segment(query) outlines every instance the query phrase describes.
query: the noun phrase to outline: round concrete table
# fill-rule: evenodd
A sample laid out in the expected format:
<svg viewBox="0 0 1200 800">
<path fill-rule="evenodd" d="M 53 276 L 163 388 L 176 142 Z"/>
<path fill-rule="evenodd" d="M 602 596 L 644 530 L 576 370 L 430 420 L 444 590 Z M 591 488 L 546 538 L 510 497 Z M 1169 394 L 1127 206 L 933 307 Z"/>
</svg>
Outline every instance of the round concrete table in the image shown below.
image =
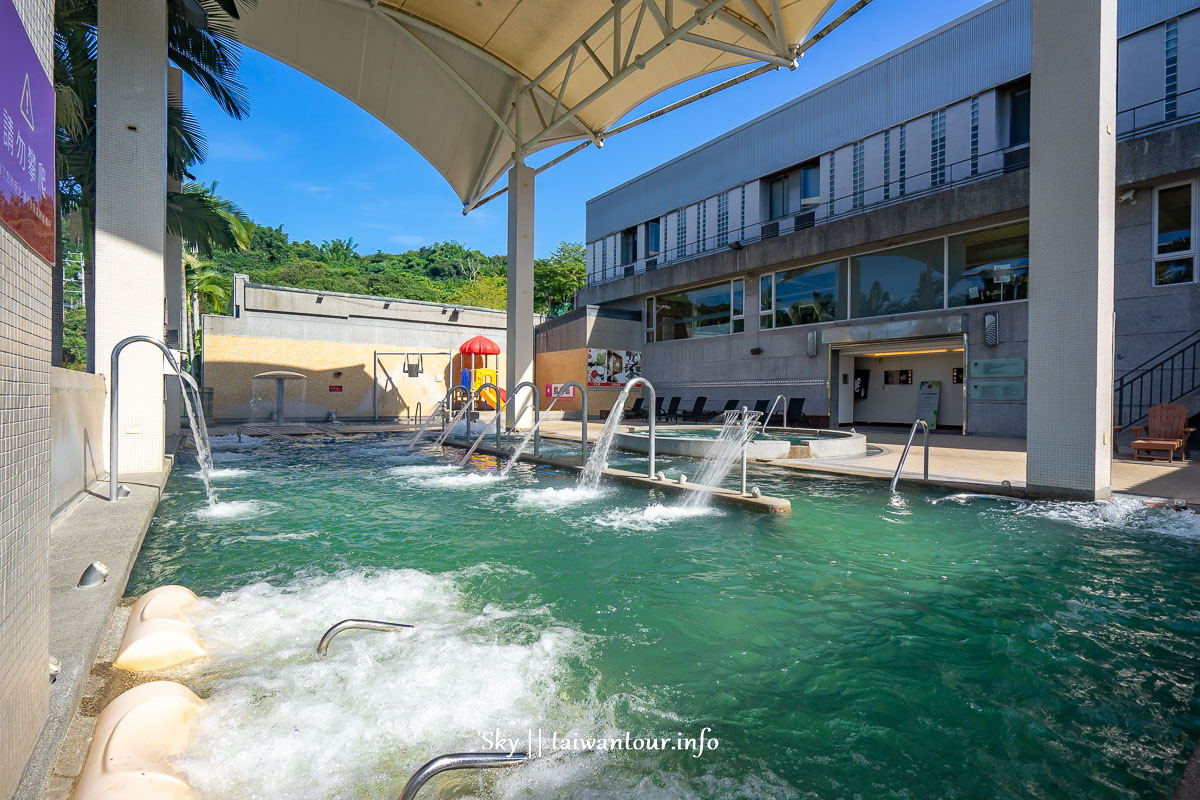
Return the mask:
<svg viewBox="0 0 1200 800">
<path fill-rule="evenodd" d="M 291 380 L 306 380 L 307 376 L 299 373 L 287 371 L 270 371 L 255 375 L 253 379 L 274 379 L 276 383 L 276 425 L 285 425 L 284 404 L 284 392 L 285 382 Z"/>
</svg>

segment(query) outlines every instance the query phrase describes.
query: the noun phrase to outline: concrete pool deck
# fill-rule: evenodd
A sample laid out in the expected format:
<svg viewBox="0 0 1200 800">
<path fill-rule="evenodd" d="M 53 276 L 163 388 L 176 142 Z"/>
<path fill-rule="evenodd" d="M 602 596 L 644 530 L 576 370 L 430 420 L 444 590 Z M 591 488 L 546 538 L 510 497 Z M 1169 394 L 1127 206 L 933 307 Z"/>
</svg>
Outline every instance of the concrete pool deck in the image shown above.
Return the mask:
<svg viewBox="0 0 1200 800">
<path fill-rule="evenodd" d="M 52 519 L 50 536 L 49 607 L 50 653 L 61 661 L 61 671 L 51 687 L 48 719 L 14 797 L 23 800 L 70 798 L 90 741 L 94 717 L 79 716 L 78 709 L 90 685 L 96 682 L 93 669 L 121 599 L 175 459 L 167 455 L 161 473 L 123 474 L 120 483 L 129 489 L 130 495 L 113 504 L 107 500 L 108 480 L 96 483 Z M 84 590 L 75 587 L 85 568 L 94 560 L 106 564 L 110 572 L 102 584 Z M 167 442 L 172 453 L 177 442 Z"/>
<path fill-rule="evenodd" d="M 959 433 L 933 432 L 930 436 L 930 484 L 960 489 L 985 489 L 989 491 L 1023 493 L 1026 479 L 1026 456 L 1024 440 L 966 436 Z M 1112 473 L 1113 492 L 1170 500 L 1181 499 L 1200 509 L 1200 462 L 1134 461 L 1130 455 L 1120 454 L 1114 457 Z M 891 480 L 908 436 L 908 431 L 866 428 L 858 431 L 866 435 L 868 443 L 883 451 L 873 455 L 811 459 L 785 459 L 760 462 L 800 472 Z M 910 451 L 900 481 L 920 483 L 924 449 L 918 434 Z M 579 421 L 547 421 L 542 424 L 542 433 L 548 438 L 579 441 Z M 602 427 L 602 423 L 588 423 L 588 439 L 594 442 Z"/>
</svg>

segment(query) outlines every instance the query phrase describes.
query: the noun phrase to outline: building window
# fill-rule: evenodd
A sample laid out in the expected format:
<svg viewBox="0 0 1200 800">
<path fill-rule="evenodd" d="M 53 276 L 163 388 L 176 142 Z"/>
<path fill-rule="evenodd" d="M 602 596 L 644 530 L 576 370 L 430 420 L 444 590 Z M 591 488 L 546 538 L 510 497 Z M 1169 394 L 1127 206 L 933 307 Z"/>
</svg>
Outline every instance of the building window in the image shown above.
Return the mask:
<svg viewBox="0 0 1200 800">
<path fill-rule="evenodd" d="M 971 100 L 971 151 L 970 172 L 971 176 L 977 176 L 979 173 L 979 143 L 980 139 L 979 120 L 979 98 L 974 96 Z"/>
<path fill-rule="evenodd" d="M 943 109 L 931 113 L 931 147 L 930 156 L 931 160 L 930 183 L 933 187 L 944 185 L 946 181 L 946 113 Z"/>
<path fill-rule="evenodd" d="M 778 272 L 762 277 L 760 285 L 760 329 L 770 329 L 845 319 L 844 261 L 840 260 Z"/>
<path fill-rule="evenodd" d="M 728 233 L 729 212 L 728 205 L 728 192 L 724 192 L 718 195 L 717 208 L 717 247 L 724 247 L 728 245 L 729 238 Z"/>
<path fill-rule="evenodd" d="M 675 253 L 677 259 L 686 257 L 687 217 L 687 208 L 677 210 L 677 232 L 676 249 Z"/>
<path fill-rule="evenodd" d="M 785 216 L 788 212 L 788 176 L 782 176 L 770 181 L 768 189 L 768 217 L 772 220 Z"/>
<path fill-rule="evenodd" d="M 654 321 L 654 313 L 655 303 L 653 297 L 648 297 L 645 302 L 644 321 L 645 342 L 652 343 L 655 341 Z"/>
<path fill-rule="evenodd" d="M 853 194 L 852 205 L 854 209 L 861 209 L 864 205 L 865 174 L 864 153 L 864 144 L 861 140 L 853 144 L 852 180 L 853 184 Z"/>
<path fill-rule="evenodd" d="M 1172 19 L 1165 24 L 1165 119 L 1169 121 L 1175 119 L 1177 115 L 1178 42 L 1178 19 Z"/>
<path fill-rule="evenodd" d="M 801 211 L 809 210 L 820 203 L 820 166 L 819 161 L 805 163 L 799 168 L 801 187 Z"/>
<path fill-rule="evenodd" d="M 1160 189 L 1156 192 L 1155 205 L 1154 284 L 1160 286 L 1194 282 L 1195 277 L 1194 220 L 1196 206 L 1193 195 L 1195 184 L 1189 183 Z"/>
<path fill-rule="evenodd" d="M 902 124 L 899 128 L 898 137 L 899 141 L 898 145 L 899 149 L 898 156 L 898 196 L 903 197 L 906 193 L 906 125 Z"/>
<path fill-rule="evenodd" d="M 646 222 L 646 257 L 652 257 L 658 255 L 661 250 L 661 240 L 660 221 L 656 219 Z"/>
<path fill-rule="evenodd" d="M 703 251 L 707 249 L 707 200 L 705 200 L 698 205 L 699 223 L 699 229 L 698 250 Z"/>
<path fill-rule="evenodd" d="M 773 328 L 774 316 L 774 273 L 763 275 L 760 280 L 760 330 L 765 330 Z"/>
<path fill-rule="evenodd" d="M 653 315 L 653 328 L 647 332 L 647 339 L 660 342 L 742 332 L 744 328 L 744 281 L 739 279 L 647 299 L 649 313 Z"/>
<path fill-rule="evenodd" d="M 1013 147 L 1030 143 L 1030 88 L 1026 86 L 1009 92 L 1009 146 Z"/>
<path fill-rule="evenodd" d="M 828 198 L 829 207 L 828 214 L 832 217 L 835 213 L 835 162 L 836 152 L 831 151 L 829 155 Z"/>
<path fill-rule="evenodd" d="M 608 237 L 605 237 L 601 243 L 601 277 L 603 278 L 607 277 L 607 260 L 608 250 L 607 246 L 608 242 Z"/>
<path fill-rule="evenodd" d="M 948 281 L 949 285 L 948 306 L 955 307 L 1024 299 L 1028 299 L 1029 263 L 1029 223 L 1027 221 L 949 237 Z"/>
<path fill-rule="evenodd" d="M 890 199 L 891 193 L 890 181 L 891 169 L 891 144 L 890 129 L 884 131 L 883 152 L 883 199 L 886 200 Z"/>
<path fill-rule="evenodd" d="M 637 259 L 638 242 L 637 241 L 637 227 L 635 226 L 626 229 L 620 233 L 620 265 L 626 265 L 633 264 Z"/>
<path fill-rule="evenodd" d="M 740 188 L 740 213 L 739 234 L 738 238 L 740 240 L 745 238 L 745 211 L 746 189 L 744 183 Z"/>
<path fill-rule="evenodd" d="M 899 247 L 851 258 L 850 279 L 851 317 L 860 318 L 944 308 L 944 239 L 940 238 L 932 241 Z"/>
</svg>

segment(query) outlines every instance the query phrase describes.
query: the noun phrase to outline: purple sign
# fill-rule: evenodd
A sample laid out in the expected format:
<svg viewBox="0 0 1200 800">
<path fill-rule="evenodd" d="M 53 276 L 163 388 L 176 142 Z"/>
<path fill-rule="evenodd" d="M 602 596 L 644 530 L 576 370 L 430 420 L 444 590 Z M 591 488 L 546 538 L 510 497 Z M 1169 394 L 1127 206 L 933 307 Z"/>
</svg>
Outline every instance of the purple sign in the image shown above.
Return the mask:
<svg viewBox="0 0 1200 800">
<path fill-rule="evenodd" d="M 49 263 L 55 260 L 54 229 L 55 201 L 55 101 L 53 85 L 45 72 L 11 0 L 0 0 L 0 220 Z"/>
</svg>

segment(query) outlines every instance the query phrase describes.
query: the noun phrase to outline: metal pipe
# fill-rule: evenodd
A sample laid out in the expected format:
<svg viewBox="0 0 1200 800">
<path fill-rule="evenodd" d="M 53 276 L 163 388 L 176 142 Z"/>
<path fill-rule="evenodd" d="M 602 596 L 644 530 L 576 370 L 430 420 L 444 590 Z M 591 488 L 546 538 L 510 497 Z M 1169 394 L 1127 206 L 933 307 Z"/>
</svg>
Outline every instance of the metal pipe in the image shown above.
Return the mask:
<svg viewBox="0 0 1200 800">
<path fill-rule="evenodd" d="M 445 771 L 465 769 L 483 769 L 515 766 L 525 762 L 529 754 L 521 752 L 508 753 L 500 752 L 484 752 L 482 753 L 457 753 L 438 756 L 425 763 L 411 776 L 402 789 L 397 800 L 414 800 L 425 783 L 435 776 Z"/>
<path fill-rule="evenodd" d="M 781 394 L 776 397 L 764 418 L 761 430 L 765 434 L 771 418 L 780 401 L 784 402 L 783 428 L 786 428 L 786 410 L 787 398 Z M 744 406 L 743 410 L 746 410 Z"/>
<path fill-rule="evenodd" d="M 914 438 L 918 425 L 922 427 L 924 432 L 923 442 L 924 456 L 924 480 L 929 480 L 929 425 L 924 419 L 918 418 L 914 422 L 890 485 L 890 491 L 895 492 L 899 478 Z"/>
<path fill-rule="evenodd" d="M 362 619 L 345 619 L 330 627 L 322 636 L 317 646 L 316 651 L 319 656 L 325 656 L 330 642 L 334 637 L 345 630 L 356 629 L 393 632 L 413 628 L 413 625 L 402 623 Z"/>
<path fill-rule="evenodd" d="M 109 474 L 109 501 L 116 501 L 118 492 L 119 398 L 119 356 L 125 347 L 136 342 L 147 342 L 159 348 L 176 375 L 183 377 L 193 388 L 197 388 L 196 399 L 198 404 L 200 400 L 197 384 L 190 375 L 182 371 L 171 352 L 163 343 L 149 336 L 135 335 L 121 340 L 113 349 L 110 359 L 110 443 Z"/>
<path fill-rule="evenodd" d="M 533 404 L 534 418 L 534 456 L 540 456 L 540 432 L 539 428 L 540 410 L 537 386 L 533 381 L 522 381 L 511 389 L 506 403 L 510 404 L 514 402 L 517 395 L 522 388 L 528 387 L 531 392 Z M 519 418 L 525 409 L 521 408 L 514 415 L 514 420 Z M 501 444 L 498 432 L 497 441 L 497 448 Z"/>
<path fill-rule="evenodd" d="M 743 427 L 741 461 L 741 494 L 746 496 L 747 490 L 747 453 L 749 438 L 745 433 Z M 748 408 L 743 405 L 742 412 L 742 425 L 747 428 L 750 423 L 748 416 Z M 766 423 L 764 422 L 763 429 L 765 433 Z"/>
<path fill-rule="evenodd" d="M 649 464 L 648 475 L 651 479 L 655 478 L 656 424 L 656 410 L 655 406 L 656 394 L 654 387 L 649 381 L 642 377 L 635 377 L 625 384 L 626 392 L 634 386 L 639 385 L 649 391 L 648 413 L 649 425 L 648 437 L 649 451 Z"/>
<path fill-rule="evenodd" d="M 581 393 L 582 402 L 581 423 L 581 467 L 586 464 L 587 458 L 588 430 L 588 394 L 583 384 L 577 381 L 570 381 L 563 384 L 555 395 L 547 409 L 548 413 L 569 388 L 578 387 Z M 653 445 L 651 445 L 651 461 L 653 461 Z M 653 399 L 653 390 L 651 386 L 652 397 Z"/>
</svg>

